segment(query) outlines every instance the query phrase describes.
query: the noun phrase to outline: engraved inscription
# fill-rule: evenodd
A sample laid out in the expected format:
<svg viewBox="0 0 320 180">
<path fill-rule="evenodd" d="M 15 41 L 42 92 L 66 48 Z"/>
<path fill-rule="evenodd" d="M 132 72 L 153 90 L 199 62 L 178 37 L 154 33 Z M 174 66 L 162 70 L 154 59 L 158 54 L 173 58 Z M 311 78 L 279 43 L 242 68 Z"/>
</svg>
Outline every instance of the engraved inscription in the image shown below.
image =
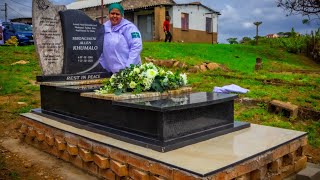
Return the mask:
<svg viewBox="0 0 320 180">
<path fill-rule="evenodd" d="M 33 31 L 37 53 L 39 57 L 41 69 L 43 75 L 53 75 L 62 74 L 64 54 L 63 34 L 62 33 L 60 17 L 58 12 L 66 9 L 66 6 L 58 6 L 54 5 L 47 0 L 33 0 L 32 18 L 33 24 Z"/>
</svg>

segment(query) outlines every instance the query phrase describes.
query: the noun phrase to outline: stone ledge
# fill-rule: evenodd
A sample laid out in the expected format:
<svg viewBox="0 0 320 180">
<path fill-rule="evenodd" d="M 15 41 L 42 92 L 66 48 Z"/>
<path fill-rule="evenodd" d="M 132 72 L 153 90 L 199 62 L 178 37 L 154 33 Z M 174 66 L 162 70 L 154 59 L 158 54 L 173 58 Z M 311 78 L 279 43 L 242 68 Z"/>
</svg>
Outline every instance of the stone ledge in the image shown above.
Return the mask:
<svg viewBox="0 0 320 180">
<path fill-rule="evenodd" d="M 145 98 L 166 96 L 182 94 L 191 92 L 193 88 L 189 87 L 183 87 L 176 90 L 170 90 L 162 93 L 158 92 L 145 92 L 138 94 L 128 93 L 124 93 L 120 95 L 110 94 L 100 94 L 93 92 L 89 92 L 81 93 L 80 97 L 81 96 L 84 97 L 88 97 L 92 98 L 110 100 L 123 100 L 130 99 Z"/>
<path fill-rule="evenodd" d="M 37 82 L 37 84 L 42 85 L 58 87 L 61 86 L 67 86 L 82 85 L 97 84 L 101 84 L 103 83 L 105 79 L 98 79 L 94 80 L 89 80 L 73 81 L 65 81 L 53 82 L 55 81 L 51 82 Z"/>
</svg>

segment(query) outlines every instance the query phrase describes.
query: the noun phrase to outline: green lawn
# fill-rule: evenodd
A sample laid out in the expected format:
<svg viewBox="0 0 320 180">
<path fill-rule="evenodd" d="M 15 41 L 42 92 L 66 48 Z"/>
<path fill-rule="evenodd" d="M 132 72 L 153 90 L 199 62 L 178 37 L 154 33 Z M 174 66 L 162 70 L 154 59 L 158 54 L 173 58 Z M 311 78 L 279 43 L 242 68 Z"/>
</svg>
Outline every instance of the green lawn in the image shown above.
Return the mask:
<svg viewBox="0 0 320 180">
<path fill-rule="evenodd" d="M 218 45 L 205 44 L 201 44 L 150 42 L 146 42 L 143 47 L 142 58 L 149 57 L 159 60 L 170 60 L 172 59 L 182 61 L 190 65 L 196 65 L 205 62 L 214 62 L 224 65 L 229 71 L 218 70 L 201 73 L 188 73 L 189 82 L 194 91 L 212 91 L 214 86 L 222 86 L 230 84 L 236 84 L 242 87 L 250 89 L 249 93 L 240 95 L 240 97 L 248 97 L 266 102 L 274 99 L 291 102 L 297 105 L 315 110 L 320 111 L 320 65 L 301 55 L 290 54 L 280 49 L 274 49 L 267 46 L 236 45 L 216 44 Z M 26 112 L 33 108 L 37 108 L 40 104 L 39 95 L 39 86 L 34 84 L 36 75 L 40 75 L 41 73 L 36 55 L 34 46 L 24 46 L 18 47 L 0 46 L 0 98 L 8 97 L 20 102 L 26 102 L 27 106 L 19 106 L 5 102 L 0 102 L 0 120 L 5 120 L 4 116 L 10 115 L 13 119 L 19 116 L 19 113 Z M 236 103 L 235 108 L 235 118 L 238 120 L 271 126 L 305 131 L 309 132 L 309 141 L 312 146 L 320 147 L 320 122 L 308 119 L 300 119 L 292 120 L 282 116 L 268 113 L 265 102 L 255 106 L 249 106 Z M 257 56 L 263 59 L 263 69 L 259 71 L 253 70 Z M 276 80 L 282 82 L 278 85 L 264 84 L 263 81 Z M 295 70 L 317 71 L 314 73 L 301 73 L 291 72 Z M 21 60 L 30 62 L 26 64 L 22 64 L 10 65 L 13 63 Z"/>
</svg>

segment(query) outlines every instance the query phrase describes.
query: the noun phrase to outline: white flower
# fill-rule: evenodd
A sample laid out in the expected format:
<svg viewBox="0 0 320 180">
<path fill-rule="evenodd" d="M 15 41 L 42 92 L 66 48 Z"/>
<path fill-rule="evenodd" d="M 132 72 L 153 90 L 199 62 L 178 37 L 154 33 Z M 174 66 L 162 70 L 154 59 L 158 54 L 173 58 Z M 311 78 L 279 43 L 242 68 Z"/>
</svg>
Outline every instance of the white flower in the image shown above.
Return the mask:
<svg viewBox="0 0 320 180">
<path fill-rule="evenodd" d="M 184 72 L 183 74 L 180 74 L 181 79 L 182 77 L 183 85 L 185 85 L 187 84 L 187 76 Z"/>
<path fill-rule="evenodd" d="M 118 86 L 119 89 L 122 89 L 123 85 L 121 82 Z"/>
<path fill-rule="evenodd" d="M 165 74 L 165 71 L 162 69 L 159 70 L 159 75 L 161 76 Z"/>
<path fill-rule="evenodd" d="M 148 69 L 146 73 L 146 74 L 148 78 L 152 78 L 152 79 L 159 73 L 153 69 Z"/>
<path fill-rule="evenodd" d="M 163 79 L 163 83 L 167 83 L 168 81 L 168 77 L 167 76 Z"/>
<path fill-rule="evenodd" d="M 152 79 L 144 78 L 143 81 L 144 87 L 145 85 L 145 90 L 151 89 L 150 88 L 153 80 Z"/>
<path fill-rule="evenodd" d="M 174 74 L 170 71 L 167 71 L 166 74 L 168 75 L 172 75 Z"/>
<path fill-rule="evenodd" d="M 140 69 L 138 68 L 134 68 L 133 71 L 134 73 L 139 74 L 140 73 Z"/>
<path fill-rule="evenodd" d="M 110 77 L 109 81 L 112 82 L 113 82 L 116 77 L 116 75 L 114 74 Z"/>
<path fill-rule="evenodd" d="M 133 89 L 136 87 L 136 83 L 133 81 L 131 81 L 129 85 L 130 88 Z"/>
<path fill-rule="evenodd" d="M 144 78 L 143 81 L 144 86 L 145 85 L 149 84 L 149 80 L 150 81 L 148 78 Z"/>
</svg>

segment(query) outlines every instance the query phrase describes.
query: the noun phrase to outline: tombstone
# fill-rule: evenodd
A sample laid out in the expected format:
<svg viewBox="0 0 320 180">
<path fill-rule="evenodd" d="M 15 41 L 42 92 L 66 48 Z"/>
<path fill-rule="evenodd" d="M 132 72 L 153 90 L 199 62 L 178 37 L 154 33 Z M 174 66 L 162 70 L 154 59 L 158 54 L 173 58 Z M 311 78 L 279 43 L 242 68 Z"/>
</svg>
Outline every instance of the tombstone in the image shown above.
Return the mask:
<svg viewBox="0 0 320 180">
<path fill-rule="evenodd" d="M 67 8 L 64 6 L 57 6 L 52 4 L 47 0 L 33 0 L 32 7 L 33 11 L 32 12 L 32 16 L 33 32 L 37 54 L 38 54 L 40 65 L 40 67 L 44 76 L 49 75 L 58 75 L 62 74 L 63 66 L 64 50 L 63 37 L 61 25 L 60 17 L 58 12 Z"/>
<path fill-rule="evenodd" d="M 98 60 L 102 52 L 103 47 L 104 31 L 104 26 L 98 22 L 94 21 L 84 13 L 78 10 L 67 10 L 65 11 L 60 11 L 59 13 L 61 18 L 64 43 L 65 50 L 64 59 L 64 63 L 63 72 L 66 74 L 75 74 L 93 72 L 100 72 L 104 71 Z"/>
<path fill-rule="evenodd" d="M 104 26 L 93 20 L 81 11 L 77 10 L 66 10 L 66 6 L 59 6 L 51 4 L 48 0 L 33 0 L 33 29 L 36 48 L 43 76 L 37 76 L 37 81 L 41 82 L 46 81 L 73 81 L 99 79 L 109 76 L 109 73 L 103 69 L 98 60 L 103 48 L 103 44 Z"/>
<path fill-rule="evenodd" d="M 262 69 L 262 59 L 260 58 L 256 58 L 255 70 L 259 70 Z"/>
<path fill-rule="evenodd" d="M 34 31 L 37 50 L 43 75 L 36 78 L 40 85 L 41 108 L 32 110 L 32 112 L 44 117 L 53 118 L 58 121 L 92 131 L 101 133 L 120 140 L 162 152 L 168 151 L 238 130 L 250 127 L 249 123 L 234 121 L 234 100 L 238 95 L 230 95 L 200 92 L 196 93 L 190 93 L 190 88 L 186 91 L 179 89 L 165 95 L 158 93 L 143 93 L 135 97 L 139 99 L 123 99 L 112 96 L 97 95 L 93 90 L 98 89 L 102 86 L 101 82 L 86 81 L 100 79 L 109 75 L 101 66 L 98 60 L 102 52 L 104 36 L 104 26 L 94 21 L 82 12 L 77 10 L 66 10 L 64 6 L 54 6 L 46 0 L 33 0 Z M 131 93 L 128 97 L 133 97 Z"/>
</svg>

